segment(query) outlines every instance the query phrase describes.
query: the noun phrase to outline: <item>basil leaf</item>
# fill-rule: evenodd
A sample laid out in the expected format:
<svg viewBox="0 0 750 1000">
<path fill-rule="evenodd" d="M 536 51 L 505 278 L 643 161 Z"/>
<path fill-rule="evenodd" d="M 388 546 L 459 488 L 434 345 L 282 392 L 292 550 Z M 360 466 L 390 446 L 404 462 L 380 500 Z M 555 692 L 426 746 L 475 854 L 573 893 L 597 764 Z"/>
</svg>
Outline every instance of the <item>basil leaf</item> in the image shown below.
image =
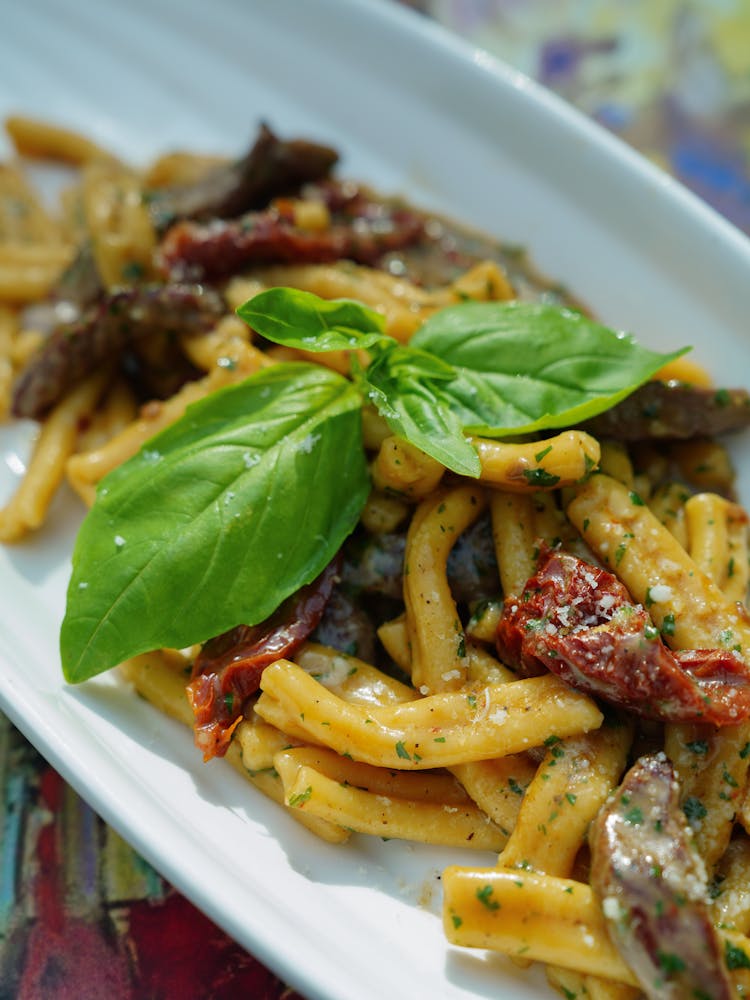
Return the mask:
<svg viewBox="0 0 750 1000">
<path fill-rule="evenodd" d="M 476 477 L 480 470 L 478 455 L 465 439 L 456 417 L 431 384 L 431 380 L 450 381 L 457 376 L 453 366 L 431 353 L 401 344 L 383 333 L 384 323 L 381 316 L 358 303 L 347 300 L 328 301 L 306 292 L 280 286 L 259 294 L 238 309 L 238 314 L 260 334 L 277 343 L 312 351 L 324 351 L 368 347 L 372 353 L 371 363 L 364 370 L 355 357 L 352 366 L 356 384 L 381 412 L 392 430 L 458 473 Z"/>
<path fill-rule="evenodd" d="M 666 362 L 682 355 L 688 348 L 663 355 L 642 347 L 631 337 L 617 333 L 576 312 L 547 304 L 514 301 L 505 303 L 465 303 L 444 309 L 432 315 L 412 338 L 410 345 L 435 354 L 457 368 L 457 377 L 442 388 L 464 429 L 486 436 L 523 433 L 572 425 L 609 409 L 649 379 Z"/>
<path fill-rule="evenodd" d="M 480 475 L 481 465 L 476 451 L 464 435 L 461 423 L 445 395 L 446 377 L 442 369 L 436 368 L 441 378 L 434 380 L 424 376 L 422 369 L 406 355 L 419 353 L 408 348 L 397 347 L 393 351 L 383 351 L 359 376 L 363 389 L 389 425 L 390 429 L 456 473 L 476 478 Z M 427 365 L 425 370 L 430 371 L 433 366 Z"/>
<path fill-rule="evenodd" d="M 292 288 L 276 287 L 260 293 L 237 309 L 238 315 L 263 337 L 276 343 L 295 348 L 319 352 L 338 350 L 367 349 L 385 340 L 392 340 L 384 332 L 384 319 L 380 314 L 357 302 L 349 300 L 325 300 L 311 293 Z"/>
<path fill-rule="evenodd" d="M 370 488 L 361 436 L 361 397 L 345 378 L 320 366 L 297 363 L 277 365 L 195 403 L 177 423 L 156 436 L 135 456 L 104 479 L 78 537 L 60 642 L 64 673 L 68 681 L 79 682 L 139 653 L 163 646 L 181 648 L 214 636 L 240 623 L 253 624 L 265 619 L 286 597 L 319 574 L 354 528 Z"/>
</svg>

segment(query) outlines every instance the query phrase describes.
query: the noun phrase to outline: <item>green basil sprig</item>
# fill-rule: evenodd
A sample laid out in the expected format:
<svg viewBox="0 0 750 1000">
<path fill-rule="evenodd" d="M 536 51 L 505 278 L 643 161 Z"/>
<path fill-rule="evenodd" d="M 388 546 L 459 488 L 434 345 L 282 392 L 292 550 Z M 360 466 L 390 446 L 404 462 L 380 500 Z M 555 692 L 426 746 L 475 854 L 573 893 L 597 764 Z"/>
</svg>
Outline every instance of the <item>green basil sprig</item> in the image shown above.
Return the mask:
<svg viewBox="0 0 750 1000">
<path fill-rule="evenodd" d="M 352 301 L 324 302 L 310 293 L 288 288 L 272 288 L 256 296 L 237 311 L 261 335 L 277 343 L 313 351 L 359 348 L 368 350 L 371 360 L 364 370 L 355 360 L 352 371 L 365 396 L 376 406 L 395 434 L 402 436 L 458 474 L 478 477 L 480 469 L 477 454 L 465 438 L 466 432 L 492 437 L 516 436 L 578 423 L 611 408 L 651 377 L 663 364 L 685 353 L 689 347 L 665 355 L 642 347 L 630 336 L 613 331 L 575 311 L 547 304 L 523 302 L 464 302 L 433 313 L 405 346 L 385 334 L 382 316 Z"/>
<path fill-rule="evenodd" d="M 564 426 L 603 411 L 637 388 L 667 361 L 684 353 L 658 354 L 571 311 L 523 303 L 465 303 L 435 313 L 407 346 L 386 335 L 381 315 L 351 301 L 330 302 L 298 290 L 278 288 L 261 293 L 237 311 L 259 334 L 274 342 L 311 351 L 352 350 L 352 380 L 312 363 L 284 363 L 264 370 L 189 407 L 185 415 L 104 479 L 77 539 L 60 642 L 64 674 L 71 683 L 85 680 L 129 657 L 159 647 L 180 648 L 203 641 L 240 623 L 254 624 L 265 619 L 293 592 L 316 577 L 355 527 L 369 490 L 360 414 L 363 401 L 373 402 L 393 430 L 458 474 L 477 477 L 480 461 L 464 432 L 496 436 Z"/>
</svg>

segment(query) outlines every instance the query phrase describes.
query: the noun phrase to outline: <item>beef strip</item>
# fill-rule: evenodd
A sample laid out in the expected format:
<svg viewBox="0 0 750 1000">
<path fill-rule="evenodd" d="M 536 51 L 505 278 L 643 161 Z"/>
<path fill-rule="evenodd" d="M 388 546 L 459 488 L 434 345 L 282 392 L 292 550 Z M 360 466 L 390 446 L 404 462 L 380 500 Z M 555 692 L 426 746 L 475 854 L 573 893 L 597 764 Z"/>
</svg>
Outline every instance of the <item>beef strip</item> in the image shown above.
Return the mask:
<svg viewBox="0 0 750 1000">
<path fill-rule="evenodd" d="M 223 300 L 216 292 L 198 285 L 143 286 L 110 294 L 97 304 L 90 307 L 79 320 L 56 328 L 21 374 L 14 385 L 12 411 L 15 416 L 38 419 L 60 400 L 71 386 L 107 362 L 114 362 L 128 345 L 143 338 L 176 331 L 183 333 L 201 332 L 210 328 L 225 311 Z"/>
<path fill-rule="evenodd" d="M 149 204 L 151 216 L 158 231 L 162 231 L 179 219 L 205 220 L 213 218 L 229 219 L 264 205 L 274 197 L 295 192 L 305 183 L 319 180 L 328 175 L 338 160 L 338 153 L 332 148 L 302 139 L 280 140 L 266 124 L 262 122 L 252 148 L 240 159 L 215 168 L 194 184 L 172 187 L 149 193 Z"/>
<path fill-rule="evenodd" d="M 658 439 L 686 439 L 698 436 L 714 436 L 742 429 L 750 425 L 750 394 L 744 389 L 707 389 L 676 382 L 649 381 L 617 405 L 581 425 L 583 429 L 595 436 L 629 442 Z"/>
<path fill-rule="evenodd" d="M 707 874 L 693 842 L 690 829 L 679 805 L 680 789 L 672 768 L 663 753 L 640 758 L 596 818 L 590 834 L 592 886 L 601 903 L 610 936 L 650 1000 L 679 1000 L 690 997 L 706 1000 L 730 1000 L 735 994 L 726 970 L 720 942 L 711 921 L 707 901 Z"/>
</svg>

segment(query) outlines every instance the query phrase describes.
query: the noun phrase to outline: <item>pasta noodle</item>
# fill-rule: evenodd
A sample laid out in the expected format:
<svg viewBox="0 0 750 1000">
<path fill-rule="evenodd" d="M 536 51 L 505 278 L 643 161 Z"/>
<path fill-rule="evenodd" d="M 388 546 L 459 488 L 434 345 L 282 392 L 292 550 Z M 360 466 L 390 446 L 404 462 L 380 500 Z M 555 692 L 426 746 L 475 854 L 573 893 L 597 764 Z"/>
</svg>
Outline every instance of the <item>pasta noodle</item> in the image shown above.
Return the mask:
<svg viewBox="0 0 750 1000">
<path fill-rule="evenodd" d="M 66 482 L 89 507 L 106 491 L 101 481 L 202 402 L 257 375 L 272 380 L 285 362 L 311 362 L 357 380 L 378 355 L 351 336 L 323 354 L 301 337 L 277 344 L 234 314 L 249 299 L 280 287 L 368 305 L 390 339 L 387 350 L 412 358 L 392 377 L 407 384 L 421 364 L 430 372 L 400 413 L 378 405 L 378 391 L 363 392 L 361 439 L 371 487 L 356 526 L 326 570 L 281 599 L 275 612 L 184 650 L 158 649 L 125 660 L 121 676 L 157 709 L 193 729 L 206 757 L 224 752 L 233 767 L 311 833 L 334 845 L 361 834 L 487 852 L 474 867 L 450 866 L 442 875 L 445 935 L 455 946 L 495 949 L 522 966 L 545 962 L 549 983 L 565 997 L 633 1000 L 649 986 L 618 940 L 611 911 L 627 899 L 628 878 L 611 898 L 602 892 L 601 817 L 628 804 L 619 789 L 654 747 L 673 767 L 679 803 L 663 824 L 659 814 L 625 867 L 637 870 L 658 826 L 679 826 L 690 847 L 672 830 L 675 862 L 689 855 L 704 883 L 701 928 L 725 955 L 732 989 L 750 986 L 750 720 L 717 717 L 728 688 L 742 696 L 750 654 L 748 515 L 735 497 L 731 457 L 708 423 L 674 441 L 645 430 L 634 442 L 595 415 L 573 426 L 494 437 L 500 430 L 463 420 L 459 437 L 479 464 L 476 478 L 457 474 L 446 455 L 403 432 L 461 370 L 406 354 L 412 336 L 461 303 L 518 303 L 516 286 L 579 308 L 497 244 L 315 170 L 304 182 L 282 180 L 259 192 L 242 172 L 269 134 L 241 161 L 190 152 L 169 153 L 135 169 L 76 131 L 18 116 L 5 123 L 18 156 L 65 162 L 77 173 L 56 214 L 42 203 L 18 163 L 0 166 L 0 415 L 34 416 L 40 427 L 25 474 L 0 515 L 0 542 L 18 543 L 45 524 L 58 487 Z M 695 389 L 707 413 L 715 390 L 701 365 L 679 356 L 655 373 L 654 385 Z M 37 364 L 44 383 L 62 383 L 31 415 L 17 402 Z M 240 701 L 223 685 L 233 670 L 251 677 Z M 680 714 L 685 687 L 701 701 L 691 717 Z M 640 805 L 625 814 L 625 826 L 646 828 Z M 279 490 L 264 500 L 263 518 L 285 503 Z M 314 446 L 314 432 L 297 445 L 295 462 Z M 245 469 L 260 460 L 243 438 Z M 286 397 L 279 422 L 288 419 L 297 401 Z M 261 249 L 239 254 L 260 232 Z M 175 242 L 188 255 L 174 265 Z"/>
</svg>

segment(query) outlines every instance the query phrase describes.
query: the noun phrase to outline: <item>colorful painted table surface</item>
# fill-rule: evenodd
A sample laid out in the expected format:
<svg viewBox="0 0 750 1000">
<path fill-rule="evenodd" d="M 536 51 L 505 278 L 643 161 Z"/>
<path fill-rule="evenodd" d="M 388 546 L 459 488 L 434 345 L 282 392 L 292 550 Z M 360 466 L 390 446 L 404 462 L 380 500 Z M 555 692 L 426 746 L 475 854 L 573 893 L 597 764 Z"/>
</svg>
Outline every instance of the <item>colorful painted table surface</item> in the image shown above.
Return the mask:
<svg viewBox="0 0 750 1000">
<path fill-rule="evenodd" d="M 0 719 L 0 997 L 24 1000 L 157 997 L 161 1000 L 244 996 L 260 1000 L 292 1000 L 299 997 L 179 895 L 78 797 L 4 718 Z M 615 5 L 605 0 L 412 0 L 411 6 L 544 83 L 671 172 L 742 229 L 750 234 L 750 3 L 746 0 L 664 0 Z"/>
</svg>

